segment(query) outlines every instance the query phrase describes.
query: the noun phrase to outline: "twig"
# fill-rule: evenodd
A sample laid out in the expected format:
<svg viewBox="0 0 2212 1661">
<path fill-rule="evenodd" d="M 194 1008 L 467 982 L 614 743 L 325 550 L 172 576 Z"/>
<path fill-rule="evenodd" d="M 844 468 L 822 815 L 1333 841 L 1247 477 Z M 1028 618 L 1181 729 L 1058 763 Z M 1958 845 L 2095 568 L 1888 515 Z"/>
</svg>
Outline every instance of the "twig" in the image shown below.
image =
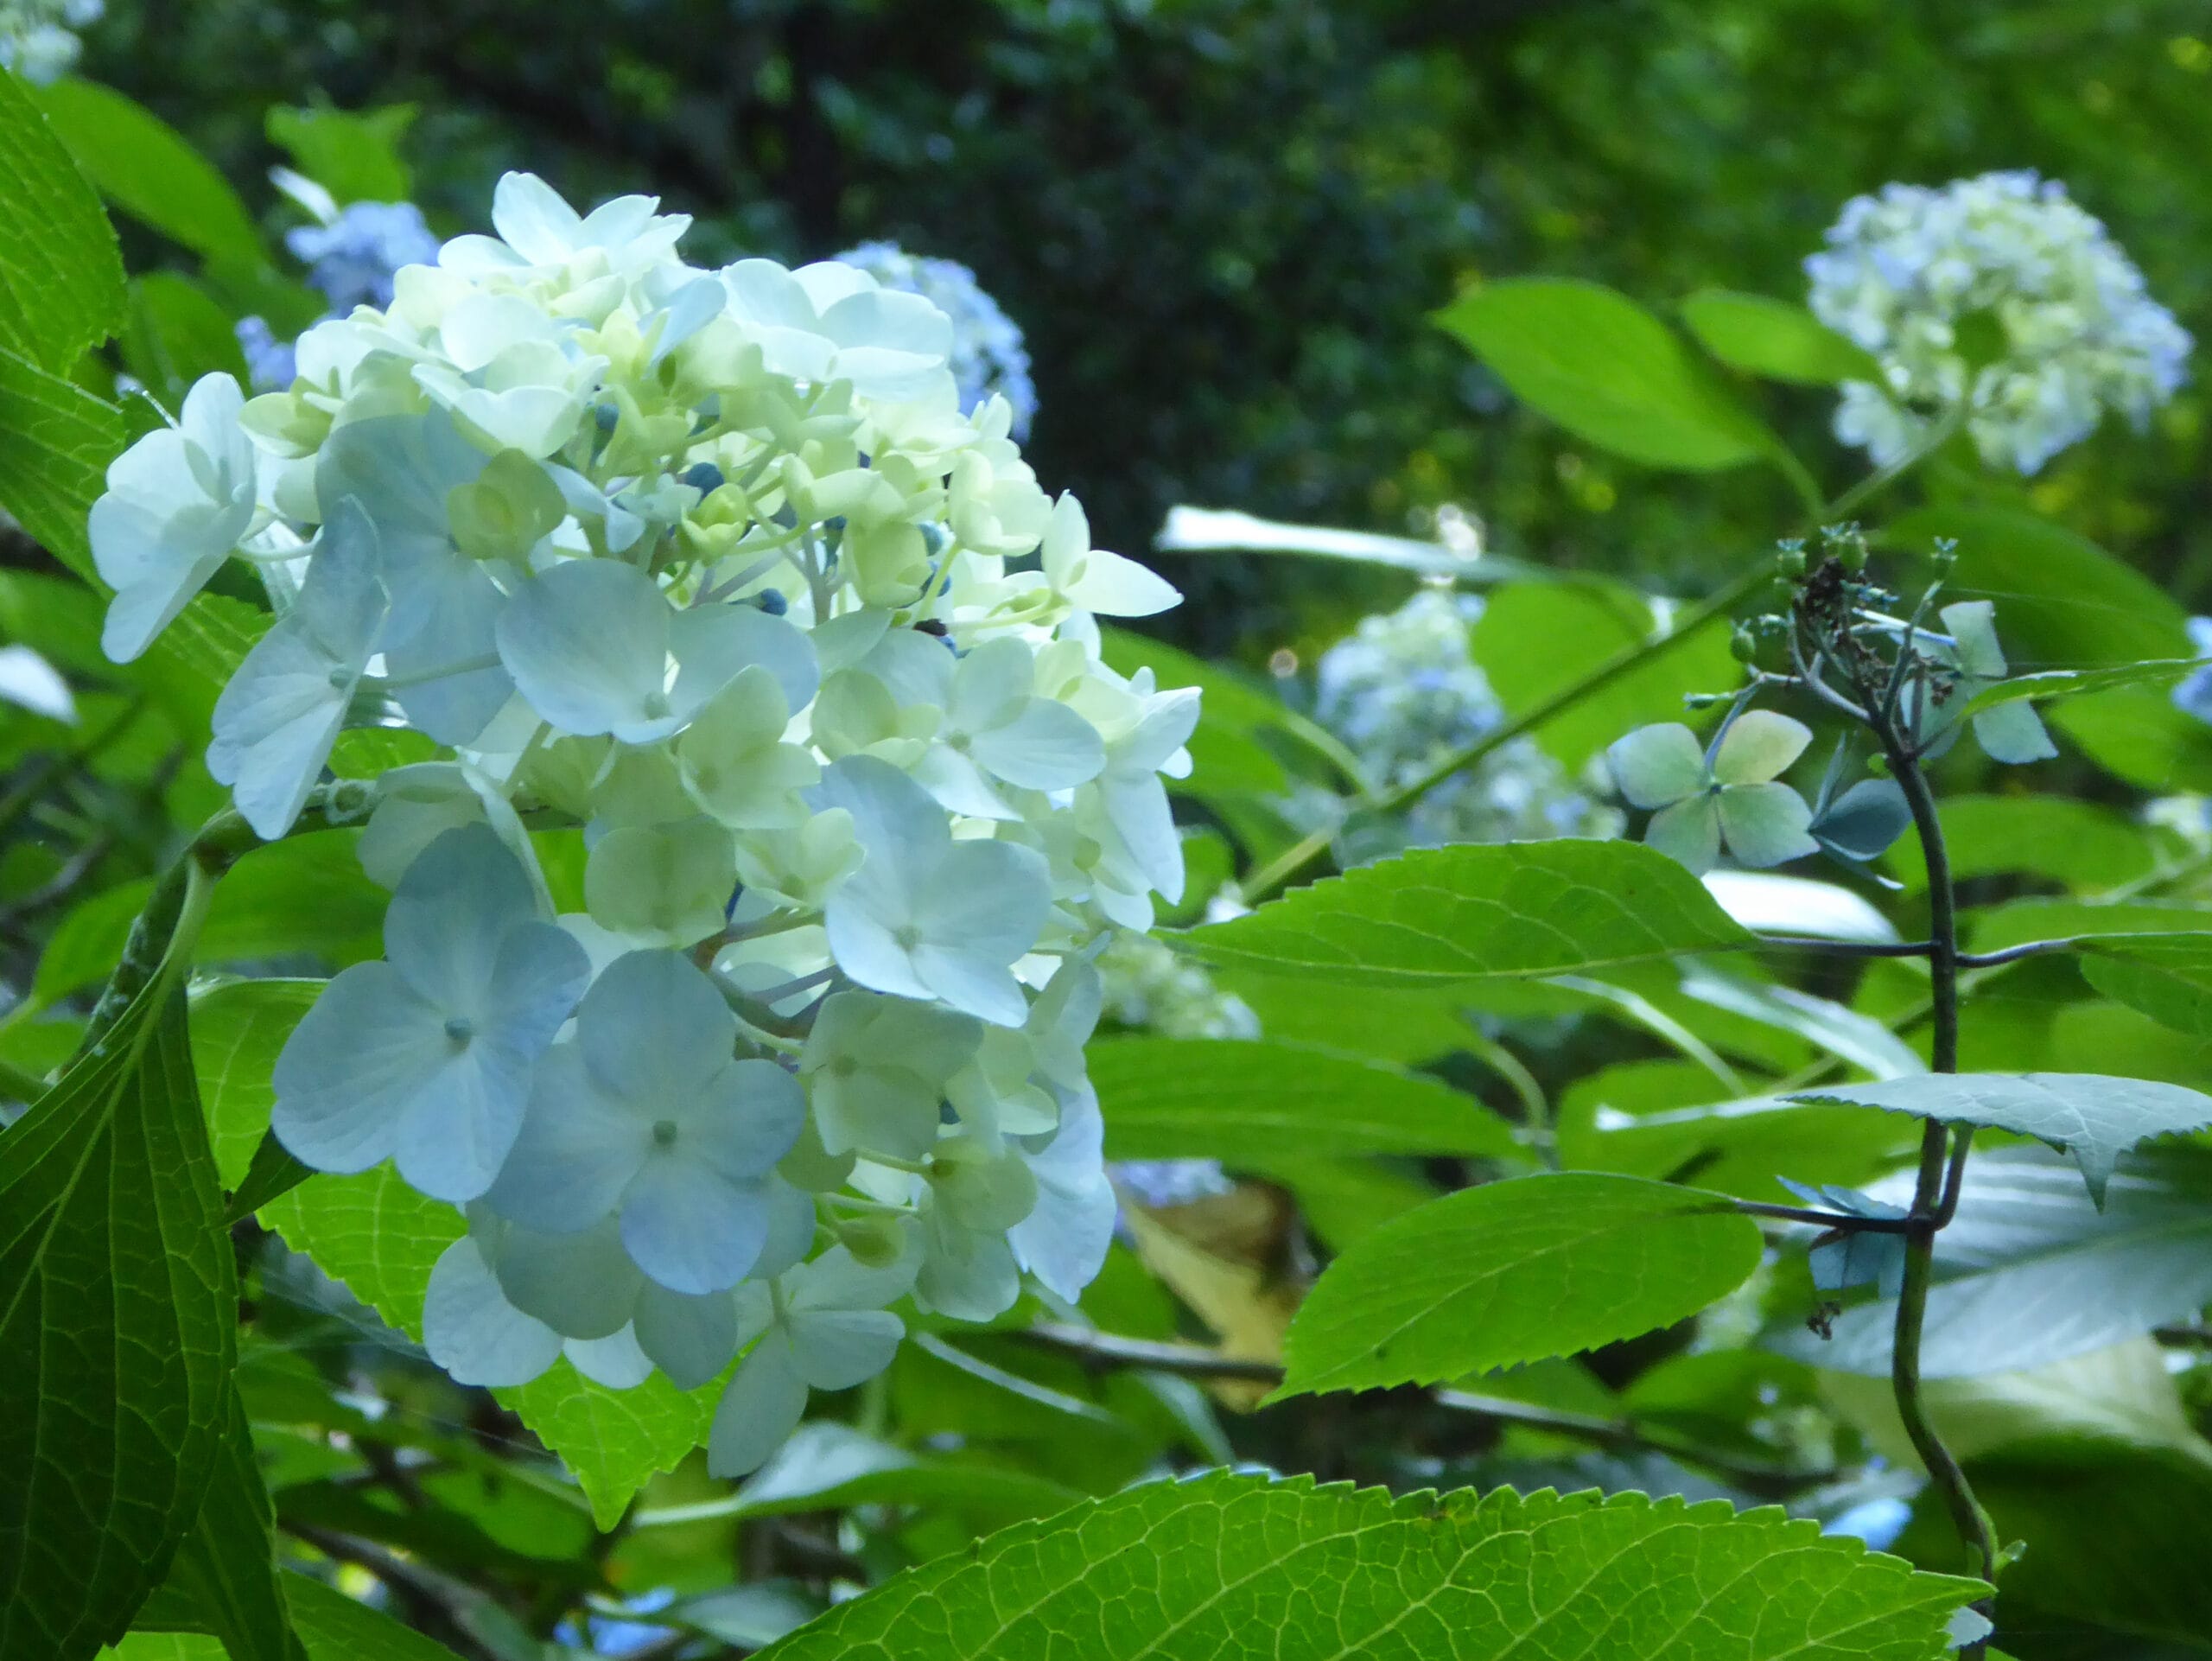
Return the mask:
<svg viewBox="0 0 2212 1661">
<path fill-rule="evenodd" d="M 1644 1449 L 1706 1467 L 1746 1489 L 1762 1491 L 1814 1485 L 1829 1479 L 1831 1473 L 1740 1464 L 1685 1441 L 1657 1435 L 1631 1421 L 1556 1409 L 1506 1397 L 1460 1390 L 1440 1389 L 1429 1392 L 1431 1401 L 1446 1409 L 1559 1435 L 1611 1449 Z M 1256 1359 L 1224 1356 L 1200 1346 L 1134 1339 L 1064 1323 L 1041 1322 L 1013 1334 L 1030 1343 L 1069 1355 L 1096 1372 L 1124 1368 L 1195 1378 L 1280 1384 L 1285 1375 L 1281 1364 Z"/>
</svg>

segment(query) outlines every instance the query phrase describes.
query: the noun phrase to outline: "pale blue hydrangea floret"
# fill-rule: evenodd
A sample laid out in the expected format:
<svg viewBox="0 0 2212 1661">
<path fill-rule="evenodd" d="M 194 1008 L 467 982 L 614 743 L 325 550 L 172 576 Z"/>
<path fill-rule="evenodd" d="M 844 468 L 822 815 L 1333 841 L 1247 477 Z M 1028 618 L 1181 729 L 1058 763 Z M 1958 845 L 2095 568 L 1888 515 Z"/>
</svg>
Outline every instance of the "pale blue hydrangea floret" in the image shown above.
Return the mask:
<svg viewBox="0 0 2212 1661">
<path fill-rule="evenodd" d="M 2200 720 L 2212 724 L 2212 661 L 2206 667 L 2195 670 L 2172 689 L 2171 697 L 2175 706 Z M 2187 627 L 2193 652 L 2199 659 L 2212 659 L 2212 617 L 2197 616 L 2188 619 Z"/>
<path fill-rule="evenodd" d="M 1314 716 L 1351 747 L 1378 787 L 1408 783 L 1502 722 L 1505 712 L 1471 654 L 1471 631 L 1483 608 L 1479 597 L 1426 587 L 1394 611 L 1370 615 L 1323 655 L 1318 667 Z M 1400 845 L 1428 846 L 1611 831 L 1612 826 L 1601 809 L 1529 739 L 1508 744 L 1482 764 L 1433 789 L 1405 812 Z"/>
<path fill-rule="evenodd" d="M 867 272 L 887 288 L 921 295 L 944 313 L 952 325 L 952 341 L 949 361 L 964 410 L 972 410 L 995 394 L 1005 397 L 1013 410 L 1012 436 L 1025 438 L 1038 406 L 1029 358 L 1021 331 L 977 281 L 971 269 L 951 259 L 911 255 L 893 241 L 865 241 L 836 258 Z"/>
<path fill-rule="evenodd" d="M 75 66 L 83 48 L 78 33 L 99 20 L 105 13 L 105 0 L 0 0 L 0 69 L 10 72 L 34 85 L 48 85 L 67 74 Z"/>
<path fill-rule="evenodd" d="M 308 266 L 308 281 L 326 296 L 333 315 L 345 315 L 357 305 L 388 306 L 393 298 L 396 273 L 407 265 L 428 264 L 437 258 L 439 245 L 418 207 L 410 202 L 355 201 L 346 206 L 332 223 L 296 226 L 285 233 L 286 248 Z"/>
<path fill-rule="evenodd" d="M 1969 402 L 1968 431 L 1986 463 L 2030 474 L 2091 432 L 2107 412 L 2122 415 L 2139 429 L 2183 381 L 2191 339 L 2147 293 L 2142 275 L 2094 219 L 2069 200 L 2063 184 L 2024 170 L 1986 174 L 1936 189 L 1894 183 L 1850 201 L 1827 235 L 1827 248 L 1805 260 L 1814 314 L 1877 358 L 1887 383 L 1846 382 L 1834 430 L 1885 466 L 1912 451 L 1943 410 Z M 1993 345 L 1993 361 L 1969 361 L 1977 334 Z"/>
<path fill-rule="evenodd" d="M 193 387 L 178 420 L 118 458 L 89 524 L 95 562 L 117 592 L 105 640 L 118 659 L 139 653 L 234 554 L 259 573 L 273 612 L 217 702 L 207 765 L 264 837 L 292 828 L 349 726 L 405 727 L 442 752 L 382 778 L 357 856 L 393 892 L 382 960 L 338 975 L 296 1028 L 276 1066 L 275 1134 L 314 1168 L 359 1172 L 389 1158 L 420 1192 L 464 1208 L 467 1228 L 430 1276 L 422 1327 L 430 1355 L 464 1383 L 519 1385 L 563 1360 L 603 1387 L 705 1384 L 752 1346 L 715 1429 L 709 1467 L 738 1475 L 766 1457 L 816 1389 L 846 1388 L 887 1365 L 904 1329 L 895 1301 L 964 1321 L 995 1319 L 1030 1282 L 1072 1300 L 1104 1259 L 1114 1209 L 1083 1051 L 1103 1004 L 1093 958 L 1114 929 L 1142 930 L 1183 886 L 1181 846 L 1161 780 L 1188 772 L 1198 697 L 1106 665 L 1094 614 L 1145 615 L 1179 596 L 1139 563 L 1092 547 L 1080 506 L 1046 493 L 1014 444 L 1005 398 L 963 411 L 943 312 L 849 265 L 690 267 L 674 251 L 686 221 L 632 197 L 579 214 L 535 178 L 509 175 L 494 196 L 496 237 L 463 236 L 396 275 L 386 306 L 362 304 L 306 332 L 289 384 L 246 403 L 226 375 Z M 538 826 L 582 831 L 582 910 L 556 917 L 538 853 Z"/>
</svg>

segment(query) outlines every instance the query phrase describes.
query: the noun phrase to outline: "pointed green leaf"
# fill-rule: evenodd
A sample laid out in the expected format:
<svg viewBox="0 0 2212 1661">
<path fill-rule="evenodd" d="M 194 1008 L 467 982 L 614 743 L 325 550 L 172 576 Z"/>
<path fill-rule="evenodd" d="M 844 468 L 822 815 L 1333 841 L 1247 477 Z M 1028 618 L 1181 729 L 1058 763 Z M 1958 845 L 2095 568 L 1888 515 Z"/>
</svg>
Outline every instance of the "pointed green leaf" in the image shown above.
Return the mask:
<svg viewBox="0 0 2212 1661">
<path fill-rule="evenodd" d="M 1170 937 L 1177 946 L 1210 962 L 1275 974 L 1302 974 L 1398 986 L 1440 985 L 1485 978 L 1581 972 L 1694 951 L 1742 947 L 1751 940 L 1697 880 L 1663 854 L 1625 841 L 1565 840 L 1423 850 L 1296 889 L 1244 916 Z"/>
<path fill-rule="evenodd" d="M 266 263 L 258 231 L 229 184 L 175 130 L 128 97 L 107 86 L 72 77 L 42 88 L 38 97 L 54 129 L 83 169 L 110 200 L 143 223 L 213 261 L 248 268 Z"/>
<path fill-rule="evenodd" d="M 1573 1174 L 1521 1178 L 1462 1190 L 1402 1215 L 1363 1237 L 1325 1270 L 1298 1312 L 1286 1340 L 1286 1382 L 1276 1396 L 1445 1382 L 1463 1375 L 1582 1351 L 1668 1326 L 1694 1314 L 1738 1286 L 1758 1266 L 1762 1247 L 1758 1227 L 1723 1197 L 1633 1177 Z"/>
<path fill-rule="evenodd" d="M 1748 373 L 1777 380 L 1812 385 L 1830 385 L 1853 379 L 1880 382 L 1880 368 L 1872 357 L 1848 339 L 1823 325 L 1802 306 L 1757 295 L 1706 288 L 1681 302 L 1682 317 L 1694 336 L 1719 361 Z"/>
<path fill-rule="evenodd" d="M 1788 1098 L 1798 1103 L 1843 1103 L 1872 1106 L 1943 1122 L 1993 1128 L 2035 1137 L 2073 1155 L 2093 1199 L 2101 1205 L 2117 1157 L 2147 1140 L 2201 1129 L 2212 1123 L 2212 1097 L 2177 1085 L 2100 1074 L 2045 1072 L 1924 1074 L 1876 1082 L 1850 1084 L 1794 1094 Z"/>
<path fill-rule="evenodd" d="M 221 1450 L 193 1529 L 178 1550 L 167 1580 L 137 1616 L 141 1629 L 207 1632 L 222 1640 L 229 1661 L 303 1661 L 304 1651 L 294 1633 L 276 1559 L 272 1511 L 259 1469 L 243 1403 L 234 1391 Z"/>
<path fill-rule="evenodd" d="M 454 1652 L 364 1604 L 303 1575 L 288 1572 L 283 1579 L 295 1625 L 313 1661 L 456 1661 Z"/>
<path fill-rule="evenodd" d="M 157 977 L 86 1059 L 0 1137 L 0 1658 L 30 1661 L 81 1656 L 122 1634 L 193 1524 L 227 1422 L 238 1306 L 232 1246 L 221 1225 L 221 1197 L 193 1080 L 182 987 Z"/>
<path fill-rule="evenodd" d="M 0 503 L 31 536 L 79 576 L 91 582 L 95 575 L 84 523 L 92 504 L 104 487 L 105 468 L 123 446 L 123 425 L 118 411 L 81 387 L 29 360 L 0 339 Z"/>
<path fill-rule="evenodd" d="M 772 1661 L 880 1661 L 923 1654 L 979 1661 L 1132 1661 L 1203 1657 L 1219 1661 L 1584 1661 L 1613 1656 L 1650 1661 L 1933 1661 L 1951 1613 L 1983 1590 L 1980 1582 L 1924 1574 L 1771 1509 L 1738 1514 L 1725 1502 L 1493 1490 L 1405 1495 L 1223 1472 L 1185 1481 L 1152 1483 L 991 1536 L 970 1551 L 944 1555 L 827 1613 L 764 1652 Z"/>
<path fill-rule="evenodd" d="M 2113 937 L 2088 940 L 2080 961 L 2083 975 L 2098 990 L 2176 1030 L 2199 1038 L 2212 1039 L 2212 933 L 2183 933 L 2163 936 Z"/>
<path fill-rule="evenodd" d="M 1471 633 L 1471 651 L 1510 716 L 1519 717 L 1565 690 L 1623 653 L 1648 646 L 1667 632 L 1667 620 L 1649 595 L 1624 584 L 1586 577 L 1578 582 L 1514 582 L 1491 592 Z M 1726 620 L 1715 619 L 1581 697 L 1534 729 L 1536 744 L 1571 773 L 1628 731 L 1645 722 L 1680 723 L 1685 695 L 1736 684 L 1742 673 L 1731 654 Z"/>
<path fill-rule="evenodd" d="M 1491 283 L 1464 295 L 1434 317 L 1438 324 L 1468 347 L 1525 403 L 1586 442 L 1649 466 L 1689 470 L 1723 469 L 1758 460 L 1770 453 L 1774 442 L 1761 424 L 1737 403 L 1719 378 L 1690 353 L 1667 327 L 1626 296 L 1596 283 L 1529 277 Z"/>
<path fill-rule="evenodd" d="M 212 1146 L 224 1188 L 235 1191 L 251 1167 L 266 1133 L 274 1101 L 273 1070 L 283 1044 L 327 983 L 313 979 L 275 978 L 222 983 L 196 996 L 192 1004 L 192 1044 L 194 1062 L 207 1117 Z"/>
<path fill-rule="evenodd" d="M 67 374 L 86 350 L 111 335 L 122 317 L 124 275 L 113 232 L 96 195 L 20 80 L 0 73 L 0 220 L 10 230 L 0 244 L 0 346 L 11 347 L 36 366 L 57 374 Z"/>
<path fill-rule="evenodd" d="M 1356 1154 L 1393 1153 L 1504 1156 L 1517 1151 L 1510 1126 L 1477 1100 L 1433 1079 L 1376 1062 L 1281 1041 L 1123 1037 L 1098 1040 L 1087 1049 L 1088 1069 L 1104 1114 L 1109 1159 L 1216 1158 L 1243 1170 L 1271 1171 L 1279 1161 Z"/>
</svg>

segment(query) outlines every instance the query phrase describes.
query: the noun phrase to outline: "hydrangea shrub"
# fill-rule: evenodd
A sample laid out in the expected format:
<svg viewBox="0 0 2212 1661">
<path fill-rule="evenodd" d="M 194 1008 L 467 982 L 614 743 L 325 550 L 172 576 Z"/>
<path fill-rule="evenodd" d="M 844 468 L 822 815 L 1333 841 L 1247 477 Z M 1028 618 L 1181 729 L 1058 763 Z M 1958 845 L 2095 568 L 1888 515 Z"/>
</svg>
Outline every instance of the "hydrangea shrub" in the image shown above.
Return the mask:
<svg viewBox="0 0 2212 1661">
<path fill-rule="evenodd" d="M 1072 1300 L 1103 1260 L 1115 1214 L 1082 1048 L 1102 1009 L 1096 951 L 1182 892 L 1182 857 L 1160 779 L 1185 769 L 1198 697 L 1104 665 L 1093 615 L 1155 613 L 1178 596 L 1142 566 L 1092 546 L 1081 506 L 1043 490 L 1010 436 L 1014 410 L 1001 395 L 964 410 L 945 313 L 846 264 L 692 268 L 675 251 L 688 221 L 633 196 L 578 214 L 537 178 L 509 174 L 494 197 L 495 236 L 466 235 L 391 275 L 388 305 L 359 304 L 302 335 L 290 386 L 247 401 L 227 376 L 201 380 L 177 417 L 116 461 L 91 522 L 113 657 L 135 658 L 230 559 L 260 572 L 279 614 L 218 700 L 208 765 L 263 837 L 292 829 L 347 727 L 409 728 L 442 752 L 377 780 L 359 857 L 391 891 L 384 957 L 330 981 L 277 1062 L 274 1132 L 308 1167 L 347 1173 L 382 1163 L 468 1221 L 430 1279 L 423 1327 L 432 1356 L 466 1383 L 525 1383 L 565 1353 L 588 1377 L 620 1389 L 660 1372 L 696 1387 L 744 1354 L 714 1423 L 712 1468 L 753 1469 L 798 1422 L 810 1391 L 849 1388 L 888 1365 L 903 1331 L 893 1304 L 984 1321 L 1034 1282 Z M 584 909 L 556 915 L 533 834 L 582 826 Z"/>
</svg>

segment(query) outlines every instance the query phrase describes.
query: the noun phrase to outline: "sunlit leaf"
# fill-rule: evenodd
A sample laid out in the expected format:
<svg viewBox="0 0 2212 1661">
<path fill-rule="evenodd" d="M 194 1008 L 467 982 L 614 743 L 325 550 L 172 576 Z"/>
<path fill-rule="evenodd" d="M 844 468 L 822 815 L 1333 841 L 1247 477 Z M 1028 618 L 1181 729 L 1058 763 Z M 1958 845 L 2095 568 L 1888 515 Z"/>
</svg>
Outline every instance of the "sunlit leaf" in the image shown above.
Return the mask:
<svg viewBox="0 0 2212 1661">
<path fill-rule="evenodd" d="M 1328 1267 L 1300 1310 L 1286 1341 L 1287 1380 L 1278 1395 L 1442 1382 L 1475 1372 L 1585 1350 L 1673 1324 L 1731 1291 L 1756 1269 L 1761 1251 L 1758 1227 L 1721 1197 L 1630 1177 L 1574 1174 L 1522 1178 L 1466 1189 L 1408 1212 L 1369 1234 Z"/>
</svg>

